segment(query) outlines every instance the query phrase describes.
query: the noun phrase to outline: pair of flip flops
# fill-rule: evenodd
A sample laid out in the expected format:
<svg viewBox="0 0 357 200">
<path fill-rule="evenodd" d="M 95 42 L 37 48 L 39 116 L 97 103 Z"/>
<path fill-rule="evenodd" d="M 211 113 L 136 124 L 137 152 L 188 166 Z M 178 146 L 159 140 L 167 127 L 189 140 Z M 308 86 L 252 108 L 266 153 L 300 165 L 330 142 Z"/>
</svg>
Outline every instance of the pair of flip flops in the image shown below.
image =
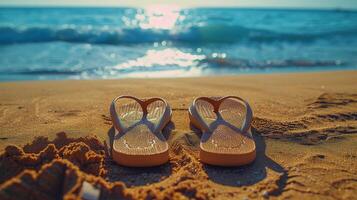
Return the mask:
<svg viewBox="0 0 357 200">
<path fill-rule="evenodd" d="M 114 161 L 121 165 L 135 167 L 146 167 L 160 165 L 166 163 L 169 159 L 169 146 L 162 132 L 165 126 L 170 122 L 172 114 L 172 110 L 169 105 L 164 99 L 160 98 L 139 99 L 132 96 L 121 96 L 114 99 L 110 107 L 110 113 L 115 133 L 111 139 L 109 151 Z M 252 110 L 248 103 L 240 97 L 232 96 L 224 97 L 200 97 L 195 99 L 189 109 L 189 116 L 191 124 L 202 131 L 200 146 L 200 159 L 203 163 L 221 166 L 236 166 L 248 164 L 254 160 L 256 156 L 256 149 L 250 128 L 252 120 Z"/>
</svg>

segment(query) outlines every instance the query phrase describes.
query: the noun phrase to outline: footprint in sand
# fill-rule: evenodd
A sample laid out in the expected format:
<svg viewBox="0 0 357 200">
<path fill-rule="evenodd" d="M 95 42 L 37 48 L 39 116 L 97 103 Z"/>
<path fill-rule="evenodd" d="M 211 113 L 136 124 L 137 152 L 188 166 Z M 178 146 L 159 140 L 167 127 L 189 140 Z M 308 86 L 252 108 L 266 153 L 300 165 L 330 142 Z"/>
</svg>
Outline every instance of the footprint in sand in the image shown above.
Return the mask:
<svg viewBox="0 0 357 200">
<path fill-rule="evenodd" d="M 112 122 L 110 117 L 103 114 L 102 113 L 101 117 L 104 121 L 104 124 L 108 125 L 112 125 Z"/>
<path fill-rule="evenodd" d="M 55 110 L 51 112 L 58 114 L 57 115 L 57 117 L 66 117 L 79 116 L 79 113 L 82 111 L 78 110 L 71 110 L 67 111 L 61 110 Z"/>
<path fill-rule="evenodd" d="M 312 109 L 331 108 L 331 107 L 344 106 L 355 103 L 357 103 L 357 94 L 334 93 L 323 93 L 313 102 L 308 105 L 308 108 Z"/>
<path fill-rule="evenodd" d="M 343 135 L 350 134 L 357 134 L 357 108 L 349 106 L 349 105 L 357 103 L 357 94 L 329 93 L 322 93 L 314 102 L 307 105 L 305 114 L 296 117 L 295 120 L 289 121 L 280 121 L 269 119 L 256 117 L 253 121 L 253 125 L 261 135 L 271 138 L 287 140 L 309 145 L 317 144 L 335 138 L 343 139 Z"/>
</svg>

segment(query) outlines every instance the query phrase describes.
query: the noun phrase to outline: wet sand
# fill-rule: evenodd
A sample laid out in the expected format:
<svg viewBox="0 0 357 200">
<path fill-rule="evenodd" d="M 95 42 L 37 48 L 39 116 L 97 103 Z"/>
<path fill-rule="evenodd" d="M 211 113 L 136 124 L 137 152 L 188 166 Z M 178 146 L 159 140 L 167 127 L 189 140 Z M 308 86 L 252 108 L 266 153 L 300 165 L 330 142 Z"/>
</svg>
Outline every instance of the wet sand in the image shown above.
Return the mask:
<svg viewBox="0 0 357 200">
<path fill-rule="evenodd" d="M 57 199 L 63 197 L 69 199 L 96 197 L 103 199 L 256 199 L 268 198 L 273 199 L 355 199 L 357 187 L 357 71 L 292 74 L 250 75 L 219 77 L 163 79 L 135 79 L 113 80 L 9 82 L 0 83 L 0 199 Z M 140 97 L 160 96 L 166 99 L 173 109 L 173 120 L 165 129 L 164 133 L 170 145 L 170 162 L 162 166 L 150 168 L 129 168 L 116 165 L 107 155 L 103 142 L 112 131 L 108 108 L 113 97 L 128 94 Z M 222 96 L 224 95 L 237 95 L 249 101 L 254 111 L 253 132 L 258 149 L 256 161 L 248 166 L 228 168 L 210 166 L 200 163 L 198 157 L 200 132 L 189 125 L 187 109 L 191 101 L 198 96 Z"/>
</svg>

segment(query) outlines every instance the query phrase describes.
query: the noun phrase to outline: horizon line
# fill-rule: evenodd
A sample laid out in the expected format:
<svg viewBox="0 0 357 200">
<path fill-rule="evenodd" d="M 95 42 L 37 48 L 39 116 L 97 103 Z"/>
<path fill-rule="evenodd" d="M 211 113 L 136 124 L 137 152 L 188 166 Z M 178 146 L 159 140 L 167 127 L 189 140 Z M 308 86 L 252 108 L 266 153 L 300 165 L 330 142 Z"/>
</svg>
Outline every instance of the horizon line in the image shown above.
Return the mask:
<svg viewBox="0 0 357 200">
<path fill-rule="evenodd" d="M 308 7 L 300 6 L 302 7 L 284 6 L 182 6 L 174 4 L 171 5 L 176 6 L 180 8 L 186 9 L 205 8 L 211 8 L 234 9 L 263 9 L 286 10 L 316 10 L 337 11 L 341 10 L 342 11 L 357 11 L 357 8 L 334 7 Z M 76 5 L 70 4 L 72 5 L 54 5 L 46 4 L 40 5 L 34 4 L 36 5 L 29 5 L 5 4 L 1 5 L 0 3 L 0 8 L 144 8 L 148 6 L 135 6 L 105 5 L 91 5 L 93 4 L 86 5 L 82 5 L 80 4 Z M 159 5 L 163 5 L 161 4 L 156 4 Z M 163 4 L 166 5 L 168 4 Z"/>
</svg>

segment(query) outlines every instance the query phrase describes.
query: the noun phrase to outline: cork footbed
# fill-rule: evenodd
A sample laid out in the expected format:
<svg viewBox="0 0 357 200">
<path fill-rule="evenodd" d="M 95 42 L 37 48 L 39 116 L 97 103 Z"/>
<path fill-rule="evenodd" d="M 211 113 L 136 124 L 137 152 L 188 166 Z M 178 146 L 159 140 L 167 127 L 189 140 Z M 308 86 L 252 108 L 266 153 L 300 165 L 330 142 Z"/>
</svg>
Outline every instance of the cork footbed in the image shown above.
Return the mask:
<svg viewBox="0 0 357 200">
<path fill-rule="evenodd" d="M 161 101 L 154 101 L 146 106 L 147 114 L 145 118 L 142 106 L 138 102 L 133 101 L 123 104 L 118 104 L 115 109 L 122 128 L 115 128 L 115 132 L 112 149 L 112 157 L 118 164 L 135 167 L 144 167 L 160 165 L 168 161 L 169 157 L 168 152 L 168 145 L 166 140 L 162 133 L 162 128 L 170 121 L 171 115 L 171 109 L 169 115 L 167 115 L 167 105 Z"/>
<path fill-rule="evenodd" d="M 190 107 L 189 112 L 191 123 L 202 131 L 200 146 L 200 160 L 205 163 L 214 165 L 227 166 L 236 166 L 243 165 L 253 162 L 256 156 L 256 149 L 254 140 L 251 133 L 250 124 L 246 132 L 242 132 L 247 115 L 247 109 L 245 104 L 237 99 L 227 98 L 220 104 L 216 113 L 212 104 L 203 100 L 197 100 L 195 103 L 195 111 L 193 111 L 193 106 Z M 211 97 L 211 99 L 216 100 L 222 99 L 219 97 Z"/>
</svg>

